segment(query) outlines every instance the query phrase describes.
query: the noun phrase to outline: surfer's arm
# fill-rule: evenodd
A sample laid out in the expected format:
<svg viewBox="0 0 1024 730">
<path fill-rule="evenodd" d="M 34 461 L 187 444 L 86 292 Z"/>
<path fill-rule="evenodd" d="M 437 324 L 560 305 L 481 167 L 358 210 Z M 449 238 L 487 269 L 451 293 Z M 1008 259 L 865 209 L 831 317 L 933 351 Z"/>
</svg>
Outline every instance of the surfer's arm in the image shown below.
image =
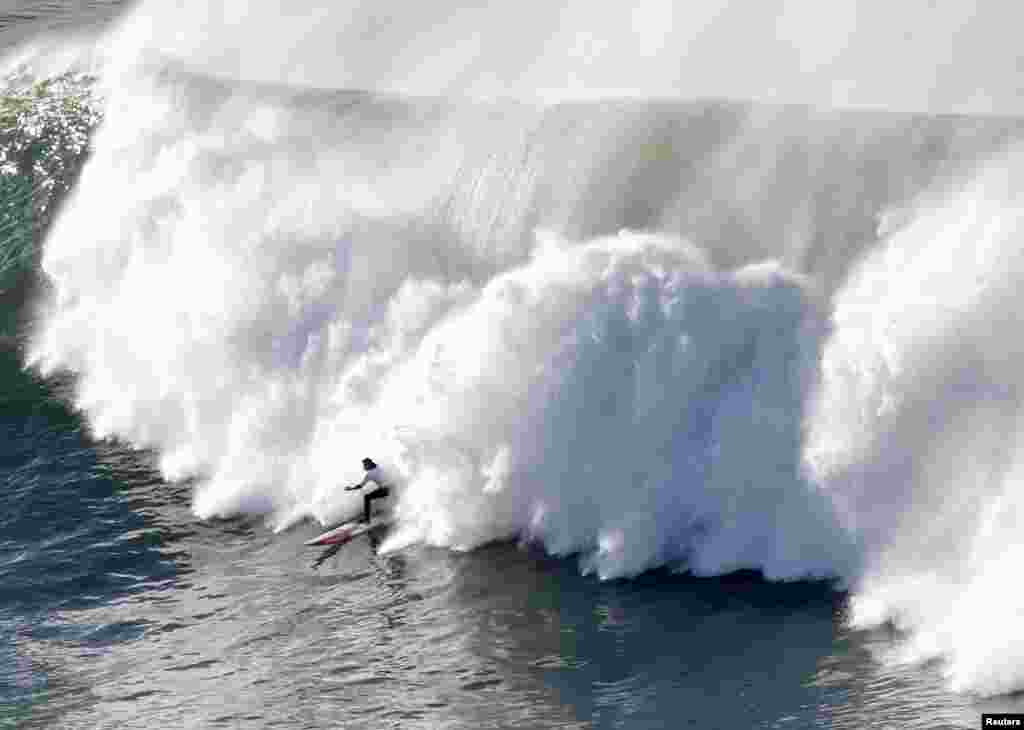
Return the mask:
<svg viewBox="0 0 1024 730">
<path fill-rule="evenodd" d="M 361 482 L 357 484 L 345 487 L 345 491 L 352 491 L 357 490 L 361 488 L 366 485 L 369 480 L 369 476 L 366 476 Z"/>
</svg>

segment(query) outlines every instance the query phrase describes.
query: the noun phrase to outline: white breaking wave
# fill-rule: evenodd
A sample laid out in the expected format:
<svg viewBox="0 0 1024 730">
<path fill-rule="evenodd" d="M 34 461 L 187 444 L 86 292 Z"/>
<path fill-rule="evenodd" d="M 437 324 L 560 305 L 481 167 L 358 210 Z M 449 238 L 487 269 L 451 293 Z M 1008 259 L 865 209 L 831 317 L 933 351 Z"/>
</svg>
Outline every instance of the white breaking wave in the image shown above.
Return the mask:
<svg viewBox="0 0 1024 730">
<path fill-rule="evenodd" d="M 304 511 L 326 522 L 356 508 L 359 499 L 338 490 L 356 477 L 360 457 L 370 454 L 400 475 L 403 536 L 463 548 L 518 534 L 541 540 L 555 553 L 583 552 L 603 576 L 623 575 L 682 558 L 701 573 L 756 566 L 779 578 L 843 573 L 849 556 L 826 499 L 799 475 L 800 406 L 811 385 L 824 324 L 804 281 L 772 263 L 716 274 L 697 249 L 676 238 L 636 233 L 573 243 L 551 232 L 495 254 L 483 247 L 495 226 L 430 224 L 437 186 L 453 164 L 385 146 L 395 135 L 339 119 L 331 103 L 307 109 L 226 95 L 210 110 L 218 85 L 188 80 L 145 96 L 118 93 L 77 196 L 47 246 L 44 266 L 58 292 L 33 356 L 47 369 L 67 366 L 80 374 L 78 402 L 100 436 L 116 435 L 156 449 L 167 477 L 204 476 L 194 504 L 200 517 L 269 511 L 290 519 Z M 436 128 L 419 126 L 433 156 L 447 151 Z M 186 92 L 191 83 L 208 116 L 196 125 Z M 477 211 L 489 192 L 477 189 Z M 361 160 L 368 150 L 387 159 Z M 106 191 L 120 189 L 115 206 Z"/>
<path fill-rule="evenodd" d="M 918 213 L 864 261 L 836 298 L 835 335 L 824 351 L 822 388 L 809 432 L 806 455 L 817 477 L 833 492 L 846 524 L 861 538 L 869 561 L 852 604 L 854 624 L 868 626 L 890 618 L 914 634 L 903 655 L 907 660 L 949 656 L 946 667 L 955 688 L 991 693 L 1008 692 L 1021 687 L 1024 646 L 1017 633 L 1024 597 L 1014 578 L 1024 543 L 1019 531 L 1024 512 L 1019 486 L 1024 464 L 1024 413 L 1021 408 L 1024 347 L 1021 340 L 1020 293 L 1024 278 L 1024 254 L 1018 242 L 1024 226 L 1024 150 L 1015 146 Z"/>
<path fill-rule="evenodd" d="M 756 565 L 773 577 L 834 574 L 845 555 L 835 553 L 843 538 L 826 501 L 799 476 L 800 403 L 808 386 L 821 327 L 797 280 L 773 266 L 750 267 L 731 276 L 713 275 L 694 251 L 676 240 L 627 233 L 577 246 L 540 250 L 529 264 L 498 276 L 419 342 L 413 357 L 385 379 L 378 412 L 389 420 L 400 419 L 399 436 L 411 481 L 402 510 L 431 543 L 465 546 L 524 531 L 557 553 L 584 551 L 602 576 L 629 574 L 684 556 L 699 573 Z"/>
<path fill-rule="evenodd" d="M 263 514 L 278 528 L 306 515 L 328 523 L 359 509 L 359 496 L 339 489 L 360 478 L 359 459 L 373 456 L 397 481 L 399 527 L 391 547 L 418 540 L 462 550 L 507 537 L 538 541 L 554 554 L 580 554 L 582 567 L 609 579 L 676 563 L 705 574 L 756 567 L 773 579 L 836 575 L 853 587 L 856 626 L 893 619 L 913 632 L 905 659 L 944 656 L 956 688 L 999 693 L 1024 686 L 1024 647 L 1010 641 L 1023 599 L 1002 584 L 1018 554 L 1019 392 L 1020 152 L 1015 148 L 965 176 L 960 163 L 991 154 L 993 143 L 973 127 L 935 132 L 936 122 L 715 104 L 658 106 L 645 97 L 746 94 L 726 68 L 694 62 L 708 89 L 675 64 L 729 29 L 733 4 L 682 29 L 675 3 L 650 3 L 629 16 L 643 31 L 622 42 L 618 10 L 597 15 L 576 34 L 591 6 L 567 2 L 560 13 L 442 5 L 397 19 L 358 3 L 337 3 L 311 16 L 198 3 L 179 17 L 143 3 L 105 46 L 107 117 L 78 188 L 47 240 L 43 265 L 55 292 L 43 309 L 30 360 L 43 369 L 78 373 L 76 400 L 96 432 L 155 449 L 167 478 L 200 477 L 193 507 L 199 517 Z M 876 9 L 873 5 L 824 69 L 852 71 Z M 985 102 L 951 81 L 910 106 L 956 108 Z M 542 106 L 538 98 L 600 98 L 633 79 L 639 102 Z M 778 13 L 807 59 L 828 53 L 801 29 L 806 15 Z M 872 91 L 880 63 L 849 78 L 848 92 Z M 793 83 L 784 98 L 828 103 L 836 100 Z M 636 49 L 637 37 L 657 40 L 635 65 L 615 63 Z M 893 107 L 891 88 L 866 105 Z M 969 4 L 942 16 L 953 26 Z"/>
</svg>

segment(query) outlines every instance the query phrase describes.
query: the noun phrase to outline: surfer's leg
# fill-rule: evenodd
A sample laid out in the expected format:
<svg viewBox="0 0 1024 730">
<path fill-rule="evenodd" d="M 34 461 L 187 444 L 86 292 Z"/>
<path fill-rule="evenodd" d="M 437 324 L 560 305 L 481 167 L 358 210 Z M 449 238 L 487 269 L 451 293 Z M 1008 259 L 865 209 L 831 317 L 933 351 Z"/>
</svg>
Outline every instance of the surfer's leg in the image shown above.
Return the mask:
<svg viewBox="0 0 1024 730">
<path fill-rule="evenodd" d="M 371 502 L 375 499 L 381 499 L 387 497 L 390 492 L 387 488 L 380 487 L 364 495 L 364 522 L 370 523 Z"/>
</svg>

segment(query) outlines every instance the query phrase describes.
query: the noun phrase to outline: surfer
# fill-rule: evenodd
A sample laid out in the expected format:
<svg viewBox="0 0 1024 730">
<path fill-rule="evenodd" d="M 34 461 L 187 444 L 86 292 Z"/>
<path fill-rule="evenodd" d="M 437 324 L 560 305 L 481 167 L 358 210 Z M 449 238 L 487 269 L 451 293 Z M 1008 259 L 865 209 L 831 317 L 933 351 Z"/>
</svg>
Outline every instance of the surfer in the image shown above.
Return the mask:
<svg viewBox="0 0 1024 730">
<path fill-rule="evenodd" d="M 361 462 L 366 473 L 362 481 L 357 484 L 345 487 L 345 491 L 352 491 L 360 489 L 372 481 L 377 487 L 363 495 L 364 509 L 363 522 L 370 523 L 370 516 L 371 504 L 374 499 L 382 499 L 390 496 L 390 488 L 376 463 L 371 458 L 364 458 Z"/>
</svg>

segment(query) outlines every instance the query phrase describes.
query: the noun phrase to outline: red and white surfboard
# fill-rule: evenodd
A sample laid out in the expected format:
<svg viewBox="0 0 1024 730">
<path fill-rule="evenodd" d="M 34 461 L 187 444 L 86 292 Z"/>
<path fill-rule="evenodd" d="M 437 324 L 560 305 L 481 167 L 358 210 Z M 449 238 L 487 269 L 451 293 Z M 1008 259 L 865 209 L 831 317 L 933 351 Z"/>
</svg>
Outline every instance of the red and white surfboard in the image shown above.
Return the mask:
<svg viewBox="0 0 1024 730">
<path fill-rule="evenodd" d="M 308 546 L 323 546 L 344 544 L 359 536 L 373 529 L 388 525 L 391 521 L 390 516 L 383 515 L 373 518 L 370 523 L 356 522 L 348 522 L 332 529 L 304 543 Z"/>
</svg>

